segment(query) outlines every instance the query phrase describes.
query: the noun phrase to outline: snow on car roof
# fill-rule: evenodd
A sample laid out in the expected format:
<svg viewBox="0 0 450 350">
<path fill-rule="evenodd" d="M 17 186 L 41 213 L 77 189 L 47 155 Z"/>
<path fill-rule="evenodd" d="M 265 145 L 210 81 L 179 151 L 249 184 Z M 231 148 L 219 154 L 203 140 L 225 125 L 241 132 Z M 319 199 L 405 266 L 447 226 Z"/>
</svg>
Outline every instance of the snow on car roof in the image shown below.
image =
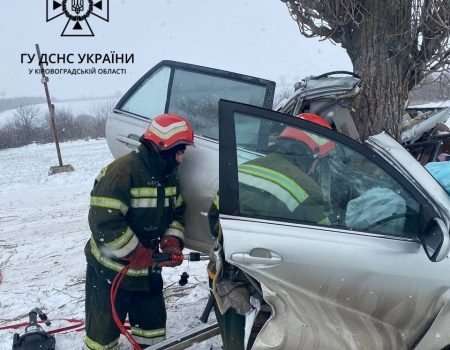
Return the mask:
<svg viewBox="0 0 450 350">
<path fill-rule="evenodd" d="M 440 101 L 430 102 L 422 104 L 414 105 L 408 107 L 408 108 L 413 109 L 422 109 L 441 108 L 446 108 L 450 107 L 450 100 L 443 100 L 445 101 Z"/>
</svg>

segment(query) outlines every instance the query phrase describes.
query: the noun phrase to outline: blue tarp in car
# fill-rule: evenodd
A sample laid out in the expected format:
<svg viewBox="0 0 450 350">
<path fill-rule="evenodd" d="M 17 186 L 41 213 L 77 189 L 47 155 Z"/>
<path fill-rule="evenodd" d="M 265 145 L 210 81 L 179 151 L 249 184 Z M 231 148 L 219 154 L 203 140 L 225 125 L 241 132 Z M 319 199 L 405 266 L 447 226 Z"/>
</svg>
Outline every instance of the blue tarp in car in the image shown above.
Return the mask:
<svg viewBox="0 0 450 350">
<path fill-rule="evenodd" d="M 444 189 L 447 193 L 448 194 L 450 195 L 450 161 L 445 161 L 443 162 L 431 162 L 426 164 L 425 167 L 428 171 L 437 181 Z"/>
</svg>

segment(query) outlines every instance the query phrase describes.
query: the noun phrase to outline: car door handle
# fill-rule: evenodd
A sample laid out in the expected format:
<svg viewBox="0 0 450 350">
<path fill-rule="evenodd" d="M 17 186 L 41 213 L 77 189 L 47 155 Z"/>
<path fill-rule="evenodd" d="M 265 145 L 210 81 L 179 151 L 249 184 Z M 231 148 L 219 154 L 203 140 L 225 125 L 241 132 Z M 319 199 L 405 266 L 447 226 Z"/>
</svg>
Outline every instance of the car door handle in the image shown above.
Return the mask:
<svg viewBox="0 0 450 350">
<path fill-rule="evenodd" d="M 264 250 L 264 254 L 258 254 L 263 250 L 258 250 L 256 254 L 253 249 L 250 253 L 246 253 L 242 252 L 234 253 L 231 255 L 230 259 L 235 262 L 249 264 L 273 265 L 280 264 L 283 260 L 280 255 L 272 251 Z"/>
<path fill-rule="evenodd" d="M 128 137 L 119 135 L 115 138 L 120 142 L 125 143 L 128 147 L 133 148 L 133 149 L 138 147 L 140 144 L 139 140 L 138 142 L 139 137 L 138 135 L 130 134 L 132 135 L 128 135 Z"/>
</svg>

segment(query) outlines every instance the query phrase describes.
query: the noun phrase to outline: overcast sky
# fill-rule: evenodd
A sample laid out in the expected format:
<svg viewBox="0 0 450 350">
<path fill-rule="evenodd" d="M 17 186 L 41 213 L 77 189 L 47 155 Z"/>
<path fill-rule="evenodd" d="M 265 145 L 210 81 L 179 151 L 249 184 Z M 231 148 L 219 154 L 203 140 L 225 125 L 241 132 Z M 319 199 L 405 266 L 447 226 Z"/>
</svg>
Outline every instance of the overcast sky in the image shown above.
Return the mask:
<svg viewBox="0 0 450 350">
<path fill-rule="evenodd" d="M 49 88 L 52 96 L 63 98 L 87 96 L 105 96 L 119 92 L 123 94 L 136 80 L 160 60 L 167 59 L 192 63 L 256 76 L 281 82 L 298 80 L 305 76 L 318 74 L 333 70 L 353 70 L 344 49 L 329 42 L 303 38 L 299 33 L 296 23 L 292 20 L 284 3 L 276 0 L 110 0 L 110 21 L 106 22 L 92 15 L 87 18 L 95 37 L 60 37 L 68 18 L 63 15 L 46 23 L 46 0 L 2 0 L 2 9 L 0 59 L 0 97 L 45 96 L 39 75 L 27 73 L 29 68 L 37 68 L 37 63 L 21 63 L 21 53 L 35 54 L 34 43 L 39 43 L 43 53 L 69 54 L 116 53 L 134 54 L 134 64 L 116 65 L 115 68 L 126 68 L 127 73 L 123 75 L 94 75 L 74 76 L 61 74 L 50 76 Z M 47 68 L 75 68 L 108 67 L 100 64 L 55 64 Z"/>
</svg>

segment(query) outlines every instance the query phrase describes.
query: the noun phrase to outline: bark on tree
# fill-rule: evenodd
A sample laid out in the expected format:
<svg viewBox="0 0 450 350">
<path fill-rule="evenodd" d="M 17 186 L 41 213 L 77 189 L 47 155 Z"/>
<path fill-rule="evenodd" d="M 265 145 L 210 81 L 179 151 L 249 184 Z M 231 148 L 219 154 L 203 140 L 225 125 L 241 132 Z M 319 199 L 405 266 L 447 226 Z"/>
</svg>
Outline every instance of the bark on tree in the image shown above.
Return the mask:
<svg viewBox="0 0 450 350">
<path fill-rule="evenodd" d="M 402 118 L 409 91 L 429 72 L 449 67 L 450 48 L 449 44 L 450 30 L 450 0 L 391 0 L 387 1 L 361 0 L 283 0 L 287 5 L 291 15 L 297 22 L 301 33 L 307 37 L 322 37 L 341 44 L 348 54 L 353 64 L 354 72 L 362 77 L 363 88 L 355 104 L 354 120 L 362 139 L 385 130 L 395 137 L 399 137 Z"/>
<path fill-rule="evenodd" d="M 408 73 L 411 63 L 406 50 L 401 51 L 401 47 L 406 45 L 401 35 L 395 35 L 395 33 L 403 33 L 408 29 L 404 27 L 405 17 L 409 23 L 407 6 L 400 7 L 398 2 L 368 1 L 366 11 L 373 16 L 366 16 L 360 26 L 359 30 L 351 33 L 351 40 L 344 45 L 354 66 L 354 71 L 362 77 L 363 88 L 355 106 L 356 112 L 354 116 L 355 122 L 363 139 L 370 135 L 377 133 L 381 130 L 385 130 L 395 137 L 399 137 L 399 130 L 405 102 L 408 96 Z"/>
</svg>

